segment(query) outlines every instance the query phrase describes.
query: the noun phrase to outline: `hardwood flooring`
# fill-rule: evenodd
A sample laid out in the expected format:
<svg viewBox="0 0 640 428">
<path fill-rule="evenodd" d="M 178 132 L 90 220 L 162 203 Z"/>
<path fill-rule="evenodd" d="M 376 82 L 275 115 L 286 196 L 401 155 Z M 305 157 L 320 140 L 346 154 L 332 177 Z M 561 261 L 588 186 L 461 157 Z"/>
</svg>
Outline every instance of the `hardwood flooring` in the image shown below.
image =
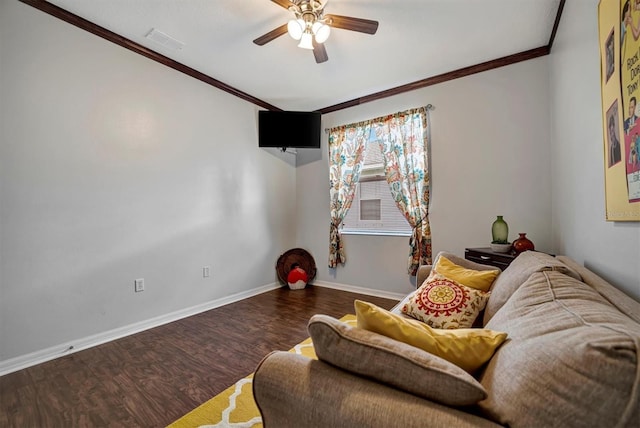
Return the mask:
<svg viewBox="0 0 640 428">
<path fill-rule="evenodd" d="M 273 350 L 287 350 L 307 337 L 306 323 L 313 314 L 322 313 L 339 318 L 347 313 L 354 313 L 353 299 L 362 299 L 388 309 L 395 305 L 396 301 L 340 291 L 321 287 L 308 286 L 305 290 L 278 289 L 115 341 L 0 377 L 0 427 L 164 427 L 252 372 L 263 357 Z"/>
</svg>

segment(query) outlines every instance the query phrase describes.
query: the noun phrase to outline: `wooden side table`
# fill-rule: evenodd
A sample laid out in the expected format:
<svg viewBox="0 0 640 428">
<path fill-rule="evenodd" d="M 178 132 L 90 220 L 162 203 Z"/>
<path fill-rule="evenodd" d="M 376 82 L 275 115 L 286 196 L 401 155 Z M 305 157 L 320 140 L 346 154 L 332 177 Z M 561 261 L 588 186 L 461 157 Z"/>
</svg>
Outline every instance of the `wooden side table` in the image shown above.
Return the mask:
<svg viewBox="0 0 640 428">
<path fill-rule="evenodd" d="M 512 252 L 506 253 L 499 253 L 492 251 L 490 247 L 484 247 L 480 248 L 465 248 L 465 259 L 478 263 L 497 267 L 503 270 L 509 266 L 512 261 L 516 258 L 516 254 Z"/>
</svg>

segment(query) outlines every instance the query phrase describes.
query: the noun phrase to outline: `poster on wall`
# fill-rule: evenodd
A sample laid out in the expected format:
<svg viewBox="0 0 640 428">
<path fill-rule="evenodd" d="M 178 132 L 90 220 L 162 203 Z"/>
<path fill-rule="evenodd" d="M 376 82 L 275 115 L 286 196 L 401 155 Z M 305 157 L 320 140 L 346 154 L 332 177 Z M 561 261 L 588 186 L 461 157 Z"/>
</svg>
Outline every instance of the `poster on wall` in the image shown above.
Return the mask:
<svg viewBox="0 0 640 428">
<path fill-rule="evenodd" d="M 600 0 L 598 8 L 600 50 L 601 62 L 601 82 L 605 184 L 606 220 L 611 221 L 640 221 L 640 111 L 640 0 Z"/>
</svg>

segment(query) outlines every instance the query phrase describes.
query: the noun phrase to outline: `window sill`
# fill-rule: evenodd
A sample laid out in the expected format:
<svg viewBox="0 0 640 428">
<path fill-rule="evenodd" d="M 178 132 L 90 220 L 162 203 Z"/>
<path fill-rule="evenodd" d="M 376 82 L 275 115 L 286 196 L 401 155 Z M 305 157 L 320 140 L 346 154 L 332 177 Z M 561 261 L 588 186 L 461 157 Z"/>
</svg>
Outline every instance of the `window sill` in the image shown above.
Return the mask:
<svg viewBox="0 0 640 428">
<path fill-rule="evenodd" d="M 413 233 L 409 232 L 388 231 L 372 230 L 342 230 L 339 232 L 343 235 L 360 235 L 383 236 L 406 237 L 411 237 Z"/>
</svg>

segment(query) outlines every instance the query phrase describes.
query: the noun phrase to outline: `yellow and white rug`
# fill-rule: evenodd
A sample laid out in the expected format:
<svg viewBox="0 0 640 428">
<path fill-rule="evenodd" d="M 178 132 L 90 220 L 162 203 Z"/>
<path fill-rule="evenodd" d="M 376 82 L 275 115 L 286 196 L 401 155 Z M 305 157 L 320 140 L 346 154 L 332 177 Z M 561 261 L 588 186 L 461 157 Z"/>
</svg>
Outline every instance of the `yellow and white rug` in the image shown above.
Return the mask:
<svg viewBox="0 0 640 428">
<path fill-rule="evenodd" d="M 197 427 L 210 428 L 259 428 L 263 426 L 259 411 L 253 398 L 252 389 L 253 372 L 227 389 L 169 425 L 169 428 L 193 428 Z M 317 358 L 310 337 L 288 351 L 312 358 Z M 354 326 L 356 325 L 355 315 L 348 314 L 341 318 L 342 321 Z"/>
</svg>

